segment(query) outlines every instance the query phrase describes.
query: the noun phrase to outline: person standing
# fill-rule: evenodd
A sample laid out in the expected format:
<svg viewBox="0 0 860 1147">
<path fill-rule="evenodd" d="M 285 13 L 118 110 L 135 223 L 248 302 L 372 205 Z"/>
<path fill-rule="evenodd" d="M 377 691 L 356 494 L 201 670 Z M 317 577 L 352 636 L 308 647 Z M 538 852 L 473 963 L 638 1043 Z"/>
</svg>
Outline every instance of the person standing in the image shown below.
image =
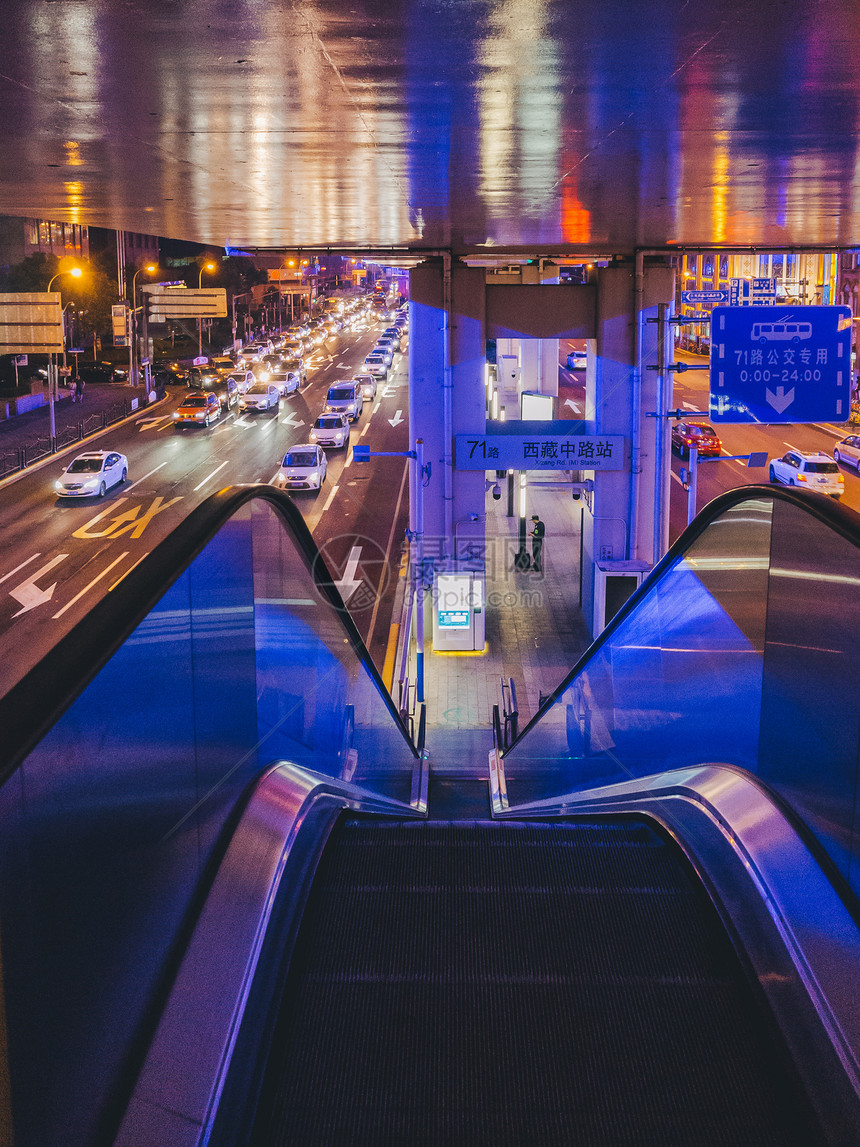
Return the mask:
<svg viewBox="0 0 860 1147">
<path fill-rule="evenodd" d="M 545 533 L 545 525 L 540 519 L 538 515 L 533 515 L 531 520 L 533 524 L 531 533 L 532 535 L 532 567 L 535 572 L 542 572 L 542 550 Z"/>
<path fill-rule="evenodd" d="M 81 402 L 83 401 L 83 397 L 85 382 L 81 376 L 78 376 L 75 382 L 75 393 L 73 397 L 73 401 Z"/>
</svg>

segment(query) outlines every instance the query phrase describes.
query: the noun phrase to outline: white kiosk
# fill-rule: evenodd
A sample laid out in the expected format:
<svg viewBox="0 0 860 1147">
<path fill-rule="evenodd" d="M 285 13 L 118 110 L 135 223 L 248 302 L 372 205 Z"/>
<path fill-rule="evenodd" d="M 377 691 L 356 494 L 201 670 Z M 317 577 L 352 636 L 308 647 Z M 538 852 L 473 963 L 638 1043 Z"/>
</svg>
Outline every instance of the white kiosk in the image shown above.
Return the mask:
<svg viewBox="0 0 860 1147">
<path fill-rule="evenodd" d="M 432 600 L 433 618 L 433 652 L 482 651 L 485 645 L 484 570 L 481 568 L 434 572 Z"/>
</svg>

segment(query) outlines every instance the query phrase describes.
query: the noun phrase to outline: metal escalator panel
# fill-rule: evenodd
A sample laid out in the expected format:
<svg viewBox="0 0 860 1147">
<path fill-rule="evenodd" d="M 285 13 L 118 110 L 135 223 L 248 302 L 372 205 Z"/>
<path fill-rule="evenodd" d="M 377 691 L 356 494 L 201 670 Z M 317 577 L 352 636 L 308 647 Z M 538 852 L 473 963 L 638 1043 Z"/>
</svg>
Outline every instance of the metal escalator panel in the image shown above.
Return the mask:
<svg viewBox="0 0 860 1147">
<path fill-rule="evenodd" d="M 256 1147 L 298 1147 L 313 1144 L 642 1144 L 807 1146 L 821 1140 L 800 1088 L 710 902 L 676 846 L 640 819 L 567 822 L 549 824 L 374 822 L 343 819 L 327 844 L 307 905 L 285 986 L 250 1142 Z"/>
<path fill-rule="evenodd" d="M 761 487 L 736 490 L 712 503 L 697 519 L 556 691 L 553 699 L 504 754 L 504 776 L 511 808 L 539 799 L 624 782 L 673 769 L 716 763 L 744 770 L 773 790 L 812 831 L 854 893 L 860 892 L 860 824 L 855 804 L 860 736 L 860 633 L 860 517 L 820 497 Z"/>
</svg>

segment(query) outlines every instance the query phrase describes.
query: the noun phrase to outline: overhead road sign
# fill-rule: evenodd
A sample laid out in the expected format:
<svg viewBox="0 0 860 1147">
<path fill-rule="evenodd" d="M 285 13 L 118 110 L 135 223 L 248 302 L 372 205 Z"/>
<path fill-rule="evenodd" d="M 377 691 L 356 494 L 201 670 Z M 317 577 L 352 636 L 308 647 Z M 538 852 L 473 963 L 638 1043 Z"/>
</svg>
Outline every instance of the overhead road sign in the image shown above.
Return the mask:
<svg viewBox="0 0 860 1147">
<path fill-rule="evenodd" d="M 61 297 L 59 292 L 24 292 L 20 293 L 0 293 L 0 354 L 58 353 L 63 351 L 63 331 Z"/>
<path fill-rule="evenodd" d="M 506 429 L 495 432 L 490 428 L 483 434 L 456 434 L 455 469 L 460 470 L 619 470 L 624 468 L 625 440 L 623 436 L 568 434 L 564 430 L 572 424 L 568 421 L 545 422 L 537 425 L 532 421 L 504 424 Z"/>
<path fill-rule="evenodd" d="M 807 423 L 823 421 L 846 421 L 849 413 L 851 333 L 851 311 L 847 306 L 813 306 L 779 307 L 771 306 L 719 307 L 712 311 L 709 404 L 711 421 L 729 423 Z"/>
<path fill-rule="evenodd" d="M 725 304 L 729 302 L 729 292 L 724 290 L 690 290 L 692 291 L 681 291 L 681 300 L 683 304 L 688 305 L 708 304 L 713 305 Z"/>
<path fill-rule="evenodd" d="M 146 284 L 141 288 L 148 298 L 148 317 L 150 322 L 158 323 L 172 319 L 195 318 L 218 318 L 227 316 L 226 288 L 186 288 L 166 287 L 161 284 Z"/>
<path fill-rule="evenodd" d="M 746 279 L 734 278 L 730 280 L 729 296 L 726 301 L 733 306 L 759 305 L 776 302 L 776 278 L 760 278 Z"/>
</svg>

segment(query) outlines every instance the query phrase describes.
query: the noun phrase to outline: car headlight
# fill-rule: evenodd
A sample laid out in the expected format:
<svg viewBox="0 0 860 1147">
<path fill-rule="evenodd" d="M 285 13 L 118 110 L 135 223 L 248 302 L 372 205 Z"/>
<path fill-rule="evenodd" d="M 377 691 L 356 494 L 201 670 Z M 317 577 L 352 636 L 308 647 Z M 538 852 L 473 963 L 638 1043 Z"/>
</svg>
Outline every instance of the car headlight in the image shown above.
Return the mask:
<svg viewBox="0 0 860 1147">
<path fill-rule="evenodd" d="M 54 483 L 55 490 L 62 491 L 64 487 L 63 483 L 59 480 Z"/>
<path fill-rule="evenodd" d="M 174 412 L 173 415 L 173 419 L 177 421 L 180 417 L 180 416 L 178 412 Z"/>
<path fill-rule="evenodd" d="M 311 432 L 309 436 L 310 441 L 315 442 L 317 441 L 317 435 L 313 432 Z"/>
</svg>

